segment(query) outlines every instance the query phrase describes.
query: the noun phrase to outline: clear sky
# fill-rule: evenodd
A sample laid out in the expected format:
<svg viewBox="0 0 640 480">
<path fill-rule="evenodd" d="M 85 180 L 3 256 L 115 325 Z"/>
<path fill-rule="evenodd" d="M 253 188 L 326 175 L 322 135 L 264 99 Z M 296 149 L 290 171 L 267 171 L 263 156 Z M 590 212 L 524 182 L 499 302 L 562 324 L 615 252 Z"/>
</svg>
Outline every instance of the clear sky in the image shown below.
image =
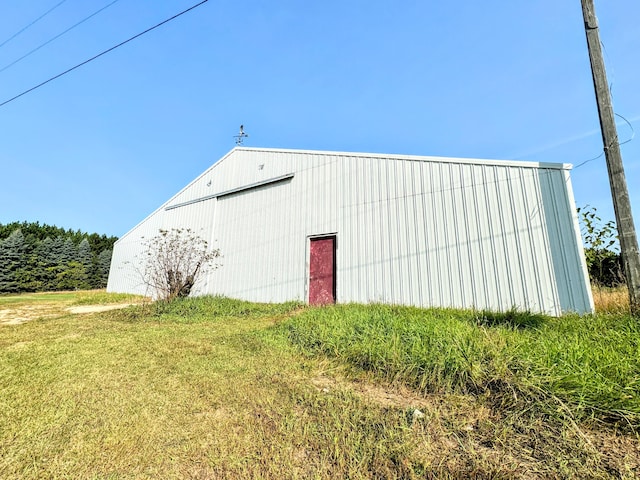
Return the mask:
<svg viewBox="0 0 640 480">
<path fill-rule="evenodd" d="M 245 146 L 562 162 L 578 165 L 602 153 L 602 144 L 579 0 L 461 0 L 454 2 L 415 0 L 236 1 L 210 0 L 202 6 L 132 42 L 0 108 L 0 223 L 26 220 L 117 236 L 125 233 L 231 149 L 240 123 L 250 135 Z M 0 48 L 0 103 L 185 9 L 199 1 L 121 0 L 5 70 L 6 66 L 114 0 L 67 0 Z M 619 120 L 620 141 L 637 138 L 621 146 L 637 229 L 640 223 L 640 3 L 636 0 L 596 1 L 615 110 L 632 124 Z M 603 156 L 571 172 L 577 205 L 594 205 L 605 219 L 614 219 L 605 162 Z M 0 44 L 62 0 L 33 0 L 0 3 Z"/>
</svg>

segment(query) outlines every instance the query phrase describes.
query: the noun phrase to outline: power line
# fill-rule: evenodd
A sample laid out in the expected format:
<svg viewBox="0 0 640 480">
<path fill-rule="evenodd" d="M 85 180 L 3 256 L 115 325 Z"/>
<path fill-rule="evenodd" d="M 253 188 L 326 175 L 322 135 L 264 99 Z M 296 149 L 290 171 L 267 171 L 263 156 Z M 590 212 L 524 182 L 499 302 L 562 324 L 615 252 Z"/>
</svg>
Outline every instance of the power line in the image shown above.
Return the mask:
<svg viewBox="0 0 640 480">
<path fill-rule="evenodd" d="M 583 166 L 604 156 L 604 151 L 597 156 L 584 161 L 577 165 L 573 168 L 575 170 Z"/>
<path fill-rule="evenodd" d="M 614 144 L 604 148 L 602 153 L 597 156 L 584 161 L 574 167 L 574 171 L 575 170 L 590 162 L 598 159 L 604 156 L 607 149 L 612 147 L 615 143 L 617 146 L 621 146 L 632 141 L 635 136 L 635 131 L 631 123 L 623 116 L 614 112 L 614 115 L 617 116 L 625 121 L 631 130 L 631 134 L 630 138 L 620 143 L 617 139 L 617 135 Z"/>
<path fill-rule="evenodd" d="M 55 80 L 88 63 L 118 48 L 143 35 L 169 22 L 207 2 L 209 0 L 204 0 L 175 15 L 120 43 L 86 60 L 72 67 L 61 73 L 56 75 L 37 85 L 1 103 L 0 106 L 1 107 L 35 90 L 54 80 Z"/>
<path fill-rule="evenodd" d="M 66 0 L 62 0 L 47 11 L 17 32 L 6 40 L 0 44 L 0 48 L 15 38 L 43 18 L 54 10 L 61 5 L 66 2 Z"/>
<path fill-rule="evenodd" d="M 101 12 L 119 1 L 120 0 L 113 0 L 112 2 L 101 8 L 65 30 L 42 44 L 20 57 L 7 65 L 0 69 L 0 74 L 6 70 L 39 50 L 67 33 L 90 19 Z"/>
</svg>

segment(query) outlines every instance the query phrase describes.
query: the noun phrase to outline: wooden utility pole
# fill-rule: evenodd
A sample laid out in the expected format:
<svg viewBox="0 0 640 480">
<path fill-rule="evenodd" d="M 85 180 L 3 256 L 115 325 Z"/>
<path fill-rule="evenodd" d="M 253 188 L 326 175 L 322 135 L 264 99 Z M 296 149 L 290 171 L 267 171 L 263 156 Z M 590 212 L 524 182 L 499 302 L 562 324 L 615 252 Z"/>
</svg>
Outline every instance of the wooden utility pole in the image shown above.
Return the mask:
<svg viewBox="0 0 640 480">
<path fill-rule="evenodd" d="M 601 48 L 598 25 L 593 0 L 581 0 L 584 22 L 598 109 L 605 154 L 619 238 L 621 252 L 630 299 L 631 314 L 640 316 L 640 256 L 620 150 L 614 116 Z"/>
</svg>

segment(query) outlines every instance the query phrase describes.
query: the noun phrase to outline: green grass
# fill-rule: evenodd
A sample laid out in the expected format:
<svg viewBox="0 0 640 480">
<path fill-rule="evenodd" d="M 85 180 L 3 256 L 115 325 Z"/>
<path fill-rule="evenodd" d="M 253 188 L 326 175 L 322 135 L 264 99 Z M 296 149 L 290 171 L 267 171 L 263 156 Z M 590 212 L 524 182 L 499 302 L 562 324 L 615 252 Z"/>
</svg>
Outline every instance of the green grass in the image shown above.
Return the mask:
<svg viewBox="0 0 640 480">
<path fill-rule="evenodd" d="M 141 303 L 145 298 L 138 295 L 112 293 L 108 293 L 103 290 L 92 290 L 88 291 L 76 291 L 72 292 L 68 291 L 60 292 L 32 293 L 13 295 L 0 295 L 0 307 L 7 306 L 14 306 L 22 304 L 31 306 L 39 304 L 49 303 L 73 305 L 99 305 L 119 303 Z"/>
<path fill-rule="evenodd" d="M 335 396 L 318 395 L 310 385 L 298 382 L 305 369 L 283 343 L 278 351 L 260 340 L 254 332 L 271 326 L 274 318 L 294 309 L 295 305 L 257 305 L 220 299 L 202 299 L 155 305 L 149 314 L 141 307 L 107 315 L 33 321 L 4 331 L 0 341 L 0 380 L 3 386 L 0 401 L 0 478 L 219 478 L 291 478 L 292 472 L 305 479 L 307 472 L 340 474 L 351 471 L 353 478 L 364 478 L 371 472 L 394 472 L 393 455 L 404 450 L 409 432 L 397 426 L 405 424 L 402 417 L 378 408 L 366 408 L 357 397 L 342 392 Z M 368 434 L 368 423 L 384 429 L 377 435 Z M 370 458 L 358 455 L 365 450 Z M 351 427 L 366 427 L 363 432 Z"/>
<path fill-rule="evenodd" d="M 638 328 L 626 317 L 568 317 L 565 324 L 549 318 L 390 307 L 351 305 L 312 309 L 294 303 L 269 305 L 209 297 L 143 305 L 88 315 L 64 314 L 0 328 L 0 479 L 71 478 L 270 478 L 633 478 L 640 475 L 639 439 L 632 433 L 613 430 L 623 411 L 630 419 L 637 405 Z M 586 406 L 592 401 L 584 392 L 574 400 L 576 389 L 593 370 L 601 377 L 595 395 L 611 402 L 598 410 Z M 571 417 L 548 410 L 551 392 L 560 398 Z M 83 301 L 83 292 L 72 298 L 61 297 L 61 304 Z M 616 385 L 636 399 L 616 393 Z M 597 415 L 598 422 L 588 421 L 588 415 Z M 415 408 L 425 416 L 414 417 Z M 613 344 L 618 353 L 608 354 Z"/>
<path fill-rule="evenodd" d="M 217 296 L 209 296 L 198 298 L 185 298 L 170 302 L 157 302 L 152 304 L 148 310 L 130 312 L 134 320 L 138 319 L 137 314 L 142 313 L 143 318 L 164 321 L 171 321 L 184 323 L 205 322 L 215 318 L 218 322 L 224 319 L 239 319 L 243 318 L 256 319 L 285 315 L 301 307 L 298 303 L 292 302 L 281 304 L 263 304 L 231 299 Z"/>
<path fill-rule="evenodd" d="M 73 301 L 78 298 L 78 294 L 75 292 L 54 292 L 50 293 L 37 293 L 13 295 L 0 295 L 0 305 L 9 305 L 19 303 L 28 303 L 44 301 L 54 301 L 58 302 L 69 301 Z"/>
<path fill-rule="evenodd" d="M 103 290 L 95 290 L 91 291 L 82 291 L 74 294 L 73 297 L 72 305 L 101 305 L 119 303 L 139 303 L 143 301 L 144 297 L 138 295 L 119 293 L 108 293 Z"/>
<path fill-rule="evenodd" d="M 428 310 L 380 305 L 341 305 L 322 309 L 309 309 L 281 326 L 283 332 L 306 352 L 334 357 L 360 369 L 372 372 L 388 381 L 405 383 L 422 392 L 492 394 L 497 401 L 504 402 L 515 396 L 517 408 L 524 402 L 582 419 L 590 416 L 606 422 L 611 422 L 636 429 L 640 426 L 640 323 L 629 316 L 619 315 L 582 316 L 572 315 L 556 318 L 513 312 L 497 314 L 448 310 Z"/>
</svg>

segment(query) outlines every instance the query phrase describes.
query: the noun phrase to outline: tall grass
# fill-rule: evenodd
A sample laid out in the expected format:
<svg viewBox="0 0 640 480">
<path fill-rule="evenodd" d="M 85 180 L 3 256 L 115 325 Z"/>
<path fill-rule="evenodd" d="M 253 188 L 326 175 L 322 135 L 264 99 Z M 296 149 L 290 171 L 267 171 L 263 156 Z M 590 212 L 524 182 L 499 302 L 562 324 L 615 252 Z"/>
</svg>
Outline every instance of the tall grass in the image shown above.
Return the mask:
<svg viewBox="0 0 640 480">
<path fill-rule="evenodd" d="M 73 294 L 73 305 L 93 305 L 100 304 L 98 305 L 120 303 L 140 303 L 144 301 L 145 297 L 138 295 L 122 293 L 108 293 L 104 290 L 92 290 L 90 291 L 80 291 Z"/>
<path fill-rule="evenodd" d="M 187 323 L 196 323 L 227 318 L 236 320 L 241 318 L 254 319 L 261 319 L 265 317 L 281 316 L 300 308 L 300 304 L 293 302 L 278 304 L 255 303 L 218 296 L 206 296 L 195 298 L 190 297 L 184 298 L 176 298 L 170 302 L 160 301 L 145 305 L 143 309 L 134 309 L 114 314 L 119 318 L 132 320 L 157 321 Z"/>
<path fill-rule="evenodd" d="M 596 312 L 600 314 L 630 314 L 629 293 L 626 286 L 615 287 L 615 288 L 599 286 L 592 286 L 592 293 Z"/>
<path fill-rule="evenodd" d="M 402 382 L 424 392 L 485 394 L 494 401 L 522 408 L 524 404 L 570 413 L 573 418 L 595 417 L 601 420 L 636 428 L 640 426 L 640 324 L 629 316 L 619 315 L 568 316 L 553 318 L 514 312 L 498 314 L 449 310 L 423 310 L 414 308 L 377 305 L 341 305 L 332 307 L 308 309 L 279 327 L 291 341 L 309 354 L 321 354 L 341 359 L 356 368 L 372 372 L 392 382 Z"/>
</svg>

